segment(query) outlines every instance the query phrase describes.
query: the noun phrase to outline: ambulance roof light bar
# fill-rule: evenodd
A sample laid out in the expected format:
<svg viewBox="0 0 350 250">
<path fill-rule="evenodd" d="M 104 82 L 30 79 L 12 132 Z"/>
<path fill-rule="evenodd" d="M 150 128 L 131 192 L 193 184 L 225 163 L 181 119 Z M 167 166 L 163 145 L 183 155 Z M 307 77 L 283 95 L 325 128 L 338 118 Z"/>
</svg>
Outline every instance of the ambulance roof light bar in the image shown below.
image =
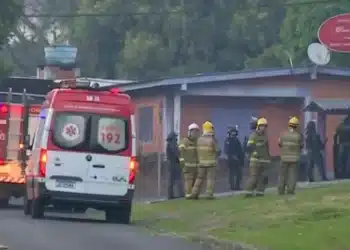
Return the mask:
<svg viewBox="0 0 350 250">
<path fill-rule="evenodd" d="M 98 90 L 100 86 L 99 85 L 97 82 L 92 82 L 88 80 L 84 80 L 78 79 L 80 80 L 74 79 L 65 79 L 63 80 L 55 80 L 55 84 L 56 82 L 59 86 L 59 88 L 63 88 L 78 89 L 91 89 Z"/>
</svg>

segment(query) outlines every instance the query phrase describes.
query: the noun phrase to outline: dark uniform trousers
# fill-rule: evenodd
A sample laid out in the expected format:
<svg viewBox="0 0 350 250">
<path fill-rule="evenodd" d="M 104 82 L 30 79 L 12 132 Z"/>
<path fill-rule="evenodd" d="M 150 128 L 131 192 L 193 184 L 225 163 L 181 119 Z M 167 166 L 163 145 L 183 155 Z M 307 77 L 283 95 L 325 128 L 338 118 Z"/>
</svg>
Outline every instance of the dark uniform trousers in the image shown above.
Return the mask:
<svg viewBox="0 0 350 250">
<path fill-rule="evenodd" d="M 179 164 L 172 162 L 168 161 L 168 167 L 169 165 L 168 172 L 169 176 L 168 181 L 169 179 L 168 188 L 168 198 L 173 199 L 171 198 L 178 197 L 183 197 L 184 195 L 183 185 L 181 175 L 181 170 Z M 177 195 L 174 194 L 174 191 L 177 191 Z"/>
<path fill-rule="evenodd" d="M 339 160 L 341 172 L 342 173 L 341 176 L 343 178 L 350 178 L 350 171 L 349 162 L 350 156 L 349 158 L 350 150 L 350 145 L 341 145 L 340 147 L 339 156 Z"/>
<path fill-rule="evenodd" d="M 281 164 L 279 174 L 278 193 L 280 194 L 284 194 L 285 192 L 286 187 L 287 189 L 287 193 L 290 194 L 294 194 L 296 186 L 297 181 L 298 171 L 299 162 L 281 162 Z"/>
<path fill-rule="evenodd" d="M 310 152 L 307 153 L 308 163 L 308 178 L 310 182 L 314 181 L 314 169 L 315 165 L 317 166 L 319 173 L 322 179 L 322 180 L 326 180 L 327 178 L 325 169 L 323 156 L 321 152 L 316 153 Z"/>
<path fill-rule="evenodd" d="M 242 165 L 238 159 L 233 158 L 229 157 L 228 159 L 229 175 L 229 182 L 230 188 L 231 190 L 235 189 L 239 189 L 241 184 L 242 176 Z"/>
</svg>

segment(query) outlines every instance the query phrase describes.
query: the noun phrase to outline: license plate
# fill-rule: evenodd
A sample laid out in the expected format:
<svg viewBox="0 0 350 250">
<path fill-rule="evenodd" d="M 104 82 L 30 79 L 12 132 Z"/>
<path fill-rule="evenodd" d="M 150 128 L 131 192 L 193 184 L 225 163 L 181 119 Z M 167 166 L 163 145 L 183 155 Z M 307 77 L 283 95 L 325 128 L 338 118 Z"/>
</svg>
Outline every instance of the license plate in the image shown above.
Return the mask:
<svg viewBox="0 0 350 250">
<path fill-rule="evenodd" d="M 75 182 L 61 181 L 56 181 L 56 188 L 64 188 L 71 189 L 75 189 L 76 184 Z"/>
</svg>

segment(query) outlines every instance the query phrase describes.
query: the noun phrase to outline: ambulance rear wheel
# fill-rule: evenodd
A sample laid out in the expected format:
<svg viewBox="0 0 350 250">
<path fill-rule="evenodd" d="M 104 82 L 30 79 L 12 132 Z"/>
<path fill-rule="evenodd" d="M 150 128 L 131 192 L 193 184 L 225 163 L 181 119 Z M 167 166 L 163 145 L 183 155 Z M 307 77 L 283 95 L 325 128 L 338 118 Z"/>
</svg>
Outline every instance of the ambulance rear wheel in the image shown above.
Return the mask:
<svg viewBox="0 0 350 250">
<path fill-rule="evenodd" d="M 0 208 L 7 208 L 9 205 L 9 198 L 2 198 L 4 199 L 0 199 Z"/>
<path fill-rule="evenodd" d="M 31 215 L 33 219 L 39 219 L 43 217 L 44 216 L 45 208 L 45 204 L 43 199 L 39 197 L 32 200 L 32 208 Z"/>
<path fill-rule="evenodd" d="M 129 204 L 124 204 L 119 206 L 106 209 L 105 212 L 105 218 L 107 222 L 122 224 L 130 224 L 131 218 L 131 205 Z"/>
<path fill-rule="evenodd" d="M 28 200 L 28 198 L 26 195 L 24 198 L 24 215 L 28 215 L 31 214 L 32 204 L 32 200 Z"/>
</svg>

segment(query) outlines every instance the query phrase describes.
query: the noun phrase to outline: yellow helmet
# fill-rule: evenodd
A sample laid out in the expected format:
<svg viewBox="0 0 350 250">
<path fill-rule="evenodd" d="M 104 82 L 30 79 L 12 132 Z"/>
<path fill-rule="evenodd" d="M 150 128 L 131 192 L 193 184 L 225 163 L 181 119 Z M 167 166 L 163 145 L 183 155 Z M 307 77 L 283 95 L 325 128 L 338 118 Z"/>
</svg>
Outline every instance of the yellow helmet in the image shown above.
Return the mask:
<svg viewBox="0 0 350 250">
<path fill-rule="evenodd" d="M 300 124 L 299 119 L 297 117 L 293 116 L 294 117 L 291 117 L 288 123 L 288 125 L 292 125 L 297 126 Z"/>
<path fill-rule="evenodd" d="M 207 121 L 203 123 L 202 128 L 204 133 L 213 132 L 214 128 L 213 124 L 211 122 Z"/>
<path fill-rule="evenodd" d="M 265 118 L 259 118 L 257 122 L 257 126 L 266 125 L 268 124 L 267 119 Z"/>
</svg>

